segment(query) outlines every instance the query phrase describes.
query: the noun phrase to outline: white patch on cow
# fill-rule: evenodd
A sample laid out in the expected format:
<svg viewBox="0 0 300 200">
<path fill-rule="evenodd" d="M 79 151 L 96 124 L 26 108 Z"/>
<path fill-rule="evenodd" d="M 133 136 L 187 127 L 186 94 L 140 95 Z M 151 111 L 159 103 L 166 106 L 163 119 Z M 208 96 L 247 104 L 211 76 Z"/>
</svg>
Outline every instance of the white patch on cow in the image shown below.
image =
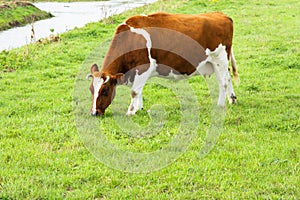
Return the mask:
<svg viewBox="0 0 300 200">
<path fill-rule="evenodd" d="M 156 69 L 157 65 L 156 60 L 151 57 L 151 53 L 152 43 L 150 35 L 146 30 L 139 28 L 130 27 L 130 30 L 134 33 L 141 35 L 145 38 L 146 42 L 146 46 L 148 51 L 148 56 L 150 64 L 148 70 L 139 75 L 138 73 L 138 69 L 137 68 L 136 73 L 134 81 L 131 89 L 132 93 L 136 94 L 136 95 L 132 97 L 130 105 L 128 109 L 127 115 L 132 115 L 136 113 L 139 110 L 143 108 L 142 91 L 145 85 L 147 80 L 153 75 L 153 73 Z"/>
<path fill-rule="evenodd" d="M 130 30 L 133 32 L 141 35 L 145 38 L 146 42 L 146 46 L 148 50 L 148 55 L 150 62 L 151 65 L 151 61 L 154 60 L 151 56 L 151 53 L 150 52 L 152 47 L 152 43 L 150 35 L 146 30 L 139 28 L 130 27 Z"/>
<path fill-rule="evenodd" d="M 99 77 L 94 77 L 93 82 L 94 92 L 93 96 L 93 100 L 92 113 L 90 114 L 95 115 L 96 113 L 96 104 L 99 93 L 99 91 L 101 87 L 104 82 L 104 79 Z"/>
<path fill-rule="evenodd" d="M 147 15 L 143 13 L 139 16 L 142 16 L 147 17 Z"/>
</svg>

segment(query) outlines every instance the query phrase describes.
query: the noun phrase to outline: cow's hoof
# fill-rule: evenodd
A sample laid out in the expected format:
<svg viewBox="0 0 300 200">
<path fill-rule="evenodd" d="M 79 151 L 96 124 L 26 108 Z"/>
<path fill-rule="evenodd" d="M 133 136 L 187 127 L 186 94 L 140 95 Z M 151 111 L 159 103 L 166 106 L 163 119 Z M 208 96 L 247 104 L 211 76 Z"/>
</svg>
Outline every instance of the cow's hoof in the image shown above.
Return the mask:
<svg viewBox="0 0 300 200">
<path fill-rule="evenodd" d="M 231 94 L 230 98 L 229 96 L 229 103 L 231 104 L 235 104 L 237 102 L 237 98 L 234 94 Z"/>
</svg>

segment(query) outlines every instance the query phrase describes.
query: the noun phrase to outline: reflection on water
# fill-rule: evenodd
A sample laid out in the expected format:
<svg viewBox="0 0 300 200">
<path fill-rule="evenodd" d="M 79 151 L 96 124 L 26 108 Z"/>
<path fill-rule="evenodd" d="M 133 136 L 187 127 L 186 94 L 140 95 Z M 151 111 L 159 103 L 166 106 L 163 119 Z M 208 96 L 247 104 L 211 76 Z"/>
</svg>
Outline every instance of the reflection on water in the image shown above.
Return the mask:
<svg viewBox="0 0 300 200">
<path fill-rule="evenodd" d="M 40 9 L 52 13 L 55 17 L 48 19 L 39 21 L 34 23 L 35 38 L 36 40 L 47 37 L 52 33 L 60 33 L 65 32 L 72 29 L 76 27 L 82 27 L 86 24 L 90 22 L 95 22 L 114 14 L 118 14 L 127 10 L 147 4 L 155 2 L 157 0 L 109 0 L 111 1 L 95 2 L 73 2 L 69 3 L 61 2 L 62 3 L 54 2 L 45 2 L 35 3 L 34 5 Z M 23 27 L 19 27 L 0 32 L 0 50 L 9 50 L 13 48 L 19 47 L 24 45 L 30 43 L 31 31 L 31 24 Z"/>
</svg>

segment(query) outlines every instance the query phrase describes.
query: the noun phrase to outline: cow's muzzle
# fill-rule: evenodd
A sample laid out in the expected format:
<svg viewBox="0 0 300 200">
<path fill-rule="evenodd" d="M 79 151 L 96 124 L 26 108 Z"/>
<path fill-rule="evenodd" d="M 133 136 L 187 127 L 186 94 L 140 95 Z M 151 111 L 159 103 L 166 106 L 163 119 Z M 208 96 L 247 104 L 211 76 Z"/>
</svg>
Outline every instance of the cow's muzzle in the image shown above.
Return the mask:
<svg viewBox="0 0 300 200">
<path fill-rule="evenodd" d="M 104 111 L 96 110 L 95 112 L 91 111 L 90 115 L 91 113 L 91 116 L 100 116 L 104 115 Z"/>
</svg>

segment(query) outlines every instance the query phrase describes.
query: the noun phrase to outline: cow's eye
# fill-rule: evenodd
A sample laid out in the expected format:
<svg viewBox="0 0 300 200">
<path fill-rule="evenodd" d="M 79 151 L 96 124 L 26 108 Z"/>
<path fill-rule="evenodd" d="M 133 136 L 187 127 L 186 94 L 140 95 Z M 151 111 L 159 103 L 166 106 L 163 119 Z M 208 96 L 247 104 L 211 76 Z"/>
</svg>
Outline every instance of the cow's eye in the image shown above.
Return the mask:
<svg viewBox="0 0 300 200">
<path fill-rule="evenodd" d="M 104 96 L 108 96 L 109 88 L 104 88 L 102 91 L 102 95 Z"/>
</svg>

